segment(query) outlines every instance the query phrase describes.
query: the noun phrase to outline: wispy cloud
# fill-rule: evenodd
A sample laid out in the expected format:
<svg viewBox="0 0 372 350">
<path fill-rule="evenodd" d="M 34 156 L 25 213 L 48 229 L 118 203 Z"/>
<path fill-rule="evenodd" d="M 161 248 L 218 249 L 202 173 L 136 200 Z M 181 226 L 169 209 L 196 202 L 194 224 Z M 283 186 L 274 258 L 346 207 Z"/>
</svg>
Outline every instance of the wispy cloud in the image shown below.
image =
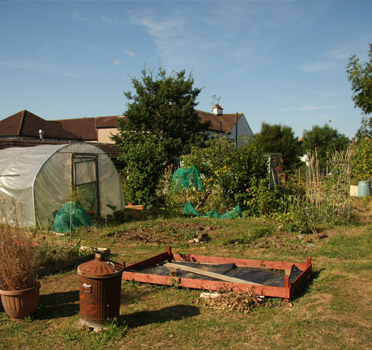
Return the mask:
<svg viewBox="0 0 372 350">
<path fill-rule="evenodd" d="M 328 70 L 334 66 L 335 62 L 333 61 L 318 61 L 320 62 L 305 63 L 297 67 L 298 70 L 308 73 L 317 72 Z"/>
<path fill-rule="evenodd" d="M 0 61 L 0 66 L 8 67 L 9 68 L 18 69 L 53 75 L 67 77 L 78 78 L 82 76 L 81 72 L 71 68 L 57 65 L 57 64 L 46 62 L 24 61 L 17 61 L 13 60 L 11 61 Z"/>
<path fill-rule="evenodd" d="M 71 17 L 74 21 L 79 21 L 88 23 L 96 25 L 109 25 L 120 26 L 128 24 L 128 22 L 124 20 L 123 20 L 117 16 L 112 16 L 102 15 L 94 17 L 90 17 L 86 15 L 82 15 L 82 14 L 76 11 L 72 12 Z"/>
<path fill-rule="evenodd" d="M 184 60 L 183 57 L 190 57 L 190 53 L 193 52 L 193 45 L 191 45 L 195 38 L 193 36 L 191 31 L 187 34 L 187 19 L 180 17 L 175 14 L 167 17 L 159 16 L 149 13 L 140 13 L 132 17 L 133 22 L 138 25 L 144 27 L 148 34 L 153 38 L 161 59 L 166 62 L 164 64 L 174 67 L 177 62 L 181 64 L 189 59 Z"/>
<path fill-rule="evenodd" d="M 121 65 L 121 60 L 117 58 L 117 59 L 114 60 L 114 64 L 117 65 Z"/>
<path fill-rule="evenodd" d="M 137 57 L 136 56 L 136 55 L 133 51 L 127 50 L 125 50 L 125 54 L 133 58 Z"/>
<path fill-rule="evenodd" d="M 371 42 L 372 33 L 368 33 L 355 38 L 351 41 L 347 41 L 342 43 L 327 51 L 326 55 L 334 59 L 339 60 L 348 60 L 353 54 L 357 54 L 362 60 L 366 60 L 368 56 L 369 47 L 367 43 Z"/>
<path fill-rule="evenodd" d="M 361 59 L 362 61 L 367 59 L 368 47 L 367 42 L 369 42 L 372 35 L 363 35 L 359 38 L 355 38 L 354 40 L 350 41 L 343 42 L 329 49 L 321 54 L 322 59 L 317 61 L 304 63 L 296 67 L 299 70 L 304 72 L 309 73 L 324 71 L 329 70 L 342 64 L 343 68 L 345 67 L 348 60 L 353 54 L 357 54 Z"/>
<path fill-rule="evenodd" d="M 212 25 L 209 19 L 210 16 L 200 13 L 195 13 L 191 8 L 186 11 L 175 10 L 165 14 L 160 14 L 152 13 L 147 11 L 138 13 L 132 17 L 133 22 L 138 25 L 144 27 L 147 32 L 153 39 L 159 54 L 160 58 L 167 68 L 176 69 L 180 68 L 195 69 L 201 70 L 208 67 L 214 62 L 221 64 L 223 57 L 227 57 L 229 51 L 226 47 L 226 37 L 230 36 L 231 31 L 221 31 L 225 26 L 225 22 L 222 18 L 218 19 L 218 27 L 215 20 L 213 24 L 214 29 L 212 34 L 210 30 L 205 27 Z M 235 18 L 236 23 L 239 20 Z"/>
<path fill-rule="evenodd" d="M 142 10 L 132 15 L 131 19 L 133 23 L 144 28 L 155 44 L 161 60 L 168 66 L 176 68 L 196 69 L 200 71 L 212 67 L 216 69 L 224 67 L 228 74 L 239 74 L 271 61 L 276 55 L 272 55 L 288 37 L 291 33 L 294 22 L 299 29 L 307 23 L 305 14 L 295 9 L 292 4 L 286 2 L 271 6 L 253 4 L 249 2 L 234 1 L 222 2 L 218 1 L 212 3 L 206 2 L 196 8 L 185 3 L 174 8 L 169 8 L 161 13 L 154 10 Z"/>
</svg>

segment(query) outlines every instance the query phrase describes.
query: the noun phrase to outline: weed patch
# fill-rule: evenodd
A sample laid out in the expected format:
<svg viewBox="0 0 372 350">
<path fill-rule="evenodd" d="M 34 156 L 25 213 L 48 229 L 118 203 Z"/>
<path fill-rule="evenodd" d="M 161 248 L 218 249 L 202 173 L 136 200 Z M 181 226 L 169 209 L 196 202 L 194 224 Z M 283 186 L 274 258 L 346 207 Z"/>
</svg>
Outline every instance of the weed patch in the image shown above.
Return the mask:
<svg viewBox="0 0 372 350">
<path fill-rule="evenodd" d="M 336 258 L 344 260 L 356 260 L 368 258 L 372 256 L 372 235 L 370 230 L 367 230 L 357 235 L 348 235 L 343 233 L 330 239 L 325 245 L 318 250 L 317 254 L 325 256 L 331 258 Z"/>
</svg>

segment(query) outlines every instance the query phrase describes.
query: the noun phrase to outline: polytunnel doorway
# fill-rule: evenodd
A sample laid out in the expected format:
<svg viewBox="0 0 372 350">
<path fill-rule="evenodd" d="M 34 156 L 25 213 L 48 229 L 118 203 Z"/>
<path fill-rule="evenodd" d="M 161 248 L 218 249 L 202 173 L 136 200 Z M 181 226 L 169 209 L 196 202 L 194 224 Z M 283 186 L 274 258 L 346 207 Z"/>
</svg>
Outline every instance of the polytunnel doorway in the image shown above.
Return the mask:
<svg viewBox="0 0 372 350">
<path fill-rule="evenodd" d="M 73 194 L 76 200 L 84 209 L 90 215 L 98 218 L 100 215 L 99 184 L 98 179 L 98 157 L 95 155 L 74 153 L 72 156 L 72 182 Z"/>
</svg>

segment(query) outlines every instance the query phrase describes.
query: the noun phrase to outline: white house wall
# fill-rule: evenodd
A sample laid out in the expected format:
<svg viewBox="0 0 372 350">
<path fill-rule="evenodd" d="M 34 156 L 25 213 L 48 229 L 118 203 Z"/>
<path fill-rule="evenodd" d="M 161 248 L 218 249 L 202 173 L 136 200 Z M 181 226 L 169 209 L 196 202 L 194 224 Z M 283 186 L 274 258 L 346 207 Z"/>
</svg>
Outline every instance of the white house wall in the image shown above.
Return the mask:
<svg viewBox="0 0 372 350">
<path fill-rule="evenodd" d="M 231 131 L 231 137 L 234 141 L 235 143 L 238 139 L 238 146 L 240 146 L 242 142 L 241 138 L 245 138 L 253 135 L 253 133 L 244 115 L 242 115 L 240 119 L 238 121 L 237 125 L 234 126 Z"/>
<path fill-rule="evenodd" d="M 235 124 L 230 133 L 225 133 L 213 131 L 209 131 L 208 134 L 208 138 L 211 139 L 216 136 L 221 137 L 226 137 L 230 139 L 234 142 L 238 141 L 238 146 L 240 146 L 242 141 L 240 139 L 245 138 L 253 135 L 253 133 L 244 115 L 242 115 L 238 121 L 237 125 L 237 129 Z"/>
</svg>

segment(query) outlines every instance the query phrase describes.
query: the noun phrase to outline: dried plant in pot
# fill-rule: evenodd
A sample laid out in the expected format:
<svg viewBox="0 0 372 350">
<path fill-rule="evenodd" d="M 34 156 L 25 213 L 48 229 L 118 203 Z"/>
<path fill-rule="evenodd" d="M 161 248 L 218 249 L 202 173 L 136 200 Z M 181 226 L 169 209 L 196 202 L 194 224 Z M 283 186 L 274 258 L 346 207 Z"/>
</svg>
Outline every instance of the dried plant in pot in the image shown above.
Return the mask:
<svg viewBox="0 0 372 350">
<path fill-rule="evenodd" d="M 39 304 L 39 291 L 40 285 L 36 279 L 33 270 L 33 251 L 31 235 L 29 232 L 17 226 L 11 226 L 0 223 L 0 291 L 1 299 L 4 309 L 10 318 L 17 320 L 33 314 L 36 310 Z"/>
</svg>

